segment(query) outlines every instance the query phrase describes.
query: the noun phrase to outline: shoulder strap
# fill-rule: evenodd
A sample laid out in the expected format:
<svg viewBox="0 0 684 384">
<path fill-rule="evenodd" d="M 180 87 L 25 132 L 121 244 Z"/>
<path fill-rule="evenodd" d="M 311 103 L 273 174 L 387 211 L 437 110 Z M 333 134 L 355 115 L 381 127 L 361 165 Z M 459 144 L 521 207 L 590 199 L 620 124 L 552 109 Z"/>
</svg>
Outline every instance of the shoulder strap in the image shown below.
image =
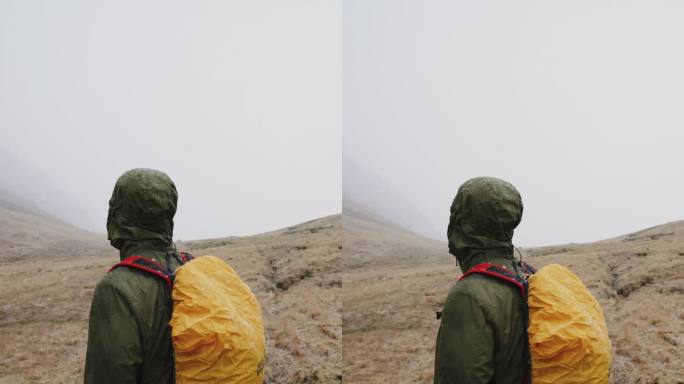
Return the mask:
<svg viewBox="0 0 684 384">
<path fill-rule="evenodd" d="M 480 274 L 494 277 L 514 285 L 518 288 L 523 298 L 526 299 L 527 295 L 527 282 L 519 279 L 515 272 L 504 266 L 497 264 L 487 262 L 478 264 L 469 270 L 459 278 L 459 281 L 473 274 Z"/>
<path fill-rule="evenodd" d="M 526 278 L 537 273 L 537 269 L 533 266 L 521 260 L 517 262 L 517 266 L 521 269 L 522 273 L 526 276 Z"/>
<path fill-rule="evenodd" d="M 181 250 L 178 254 L 181 260 L 181 264 L 184 264 L 194 259 L 194 256 L 186 252 L 182 251 Z"/>
<path fill-rule="evenodd" d="M 158 277 L 164 281 L 170 289 L 172 285 L 173 277 L 169 275 L 166 269 L 158 262 L 142 256 L 131 256 L 114 265 L 110 270 L 110 272 L 115 269 L 121 267 L 127 267 L 140 270 Z"/>
<path fill-rule="evenodd" d="M 487 262 L 476 265 L 460 277 L 459 281 L 473 274 L 480 274 L 490 276 L 507 282 L 516 286 L 521 294 L 521 303 L 526 325 L 524 329 L 526 334 L 529 323 L 527 298 L 528 292 L 528 282 L 518 277 L 515 272 L 504 266 L 497 264 Z M 524 368 L 525 372 L 522 383 L 527 384 L 531 384 L 531 358 L 529 350 L 529 342 L 528 337 L 525 337 L 525 349 L 527 354 Z M 537 269 L 523 262 L 521 266 L 524 274 L 527 276 L 535 273 Z"/>
<path fill-rule="evenodd" d="M 127 267 L 140 270 L 158 277 L 162 279 L 170 289 L 172 287 L 175 277 L 173 273 L 165 268 L 158 262 L 142 256 L 131 256 L 114 265 L 109 271 L 111 271 L 119 267 Z M 177 253 L 181 266 L 194 259 L 194 256 L 186 252 L 182 251 Z"/>
<path fill-rule="evenodd" d="M 175 278 L 173 272 L 163 266 L 157 261 L 141 256 L 131 256 L 114 265 L 108 272 L 120 267 L 126 267 L 140 270 L 157 277 L 163 280 L 169 289 L 168 294 L 169 305 L 173 308 L 173 303 L 171 297 L 171 291 Z M 195 258 L 187 252 L 180 252 L 176 253 L 182 265 Z M 175 375 L 171 375 L 169 378 L 169 384 L 175 383 Z M 172 352 L 171 357 L 171 363 L 174 367 L 175 362 Z"/>
</svg>

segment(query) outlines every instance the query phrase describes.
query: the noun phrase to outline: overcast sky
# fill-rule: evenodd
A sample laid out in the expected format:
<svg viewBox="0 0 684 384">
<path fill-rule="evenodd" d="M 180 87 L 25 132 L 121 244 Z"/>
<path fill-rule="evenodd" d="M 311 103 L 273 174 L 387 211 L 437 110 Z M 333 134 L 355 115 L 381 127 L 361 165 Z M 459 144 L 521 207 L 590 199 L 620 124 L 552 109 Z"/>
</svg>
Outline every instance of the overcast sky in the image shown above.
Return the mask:
<svg viewBox="0 0 684 384">
<path fill-rule="evenodd" d="M 344 152 L 358 163 L 382 178 L 431 219 L 444 239 L 451 201 L 459 185 L 470 177 L 485 175 L 501 177 L 515 184 L 523 196 L 526 213 L 513 241 L 524 246 L 598 240 L 674 220 L 684 219 L 684 102 L 684 3 L 673 1 L 446 1 L 344 0 L 344 36 Z"/>
<path fill-rule="evenodd" d="M 180 194 L 175 237 L 183 239 L 258 233 L 341 211 L 341 116 L 342 78 L 341 3 L 337 1 L 100 1 L 5 1 L 0 3 L 0 145 L 47 173 L 63 190 L 78 200 L 105 232 L 106 206 L 117 177 L 127 169 L 146 166 L 166 171 L 176 183 Z"/>
</svg>

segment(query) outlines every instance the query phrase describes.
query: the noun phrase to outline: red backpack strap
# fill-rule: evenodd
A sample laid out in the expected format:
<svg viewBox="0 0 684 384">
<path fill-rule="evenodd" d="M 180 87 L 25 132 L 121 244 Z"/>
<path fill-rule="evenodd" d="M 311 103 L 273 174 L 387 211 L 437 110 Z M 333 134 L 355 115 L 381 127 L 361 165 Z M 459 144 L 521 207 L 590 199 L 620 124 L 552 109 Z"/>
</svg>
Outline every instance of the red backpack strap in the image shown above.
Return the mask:
<svg viewBox="0 0 684 384">
<path fill-rule="evenodd" d="M 537 273 L 537 269 L 533 266 L 521 260 L 520 262 L 519 260 L 519 267 L 520 267 L 523 274 L 528 277 Z"/>
<path fill-rule="evenodd" d="M 517 277 L 516 273 L 509 268 L 501 265 L 488 262 L 484 263 L 478 264 L 469 270 L 459 278 L 459 281 L 473 274 L 480 274 L 494 277 L 508 282 L 516 286 L 520 291 L 524 299 L 527 295 L 527 289 L 526 284 Z"/>
<path fill-rule="evenodd" d="M 521 294 L 522 302 L 522 307 L 526 325 L 525 332 L 527 332 L 527 327 L 529 324 L 527 299 L 528 291 L 528 285 L 527 281 L 520 279 L 515 271 L 502 265 L 487 262 L 476 265 L 460 277 L 459 281 L 472 274 L 480 274 L 494 277 L 512 284 L 518 288 Z M 531 384 L 531 358 L 529 352 L 529 341 L 526 336 L 525 341 L 527 353 L 525 372 L 522 383 L 527 384 Z M 536 269 L 528 264 L 521 262 L 522 272 L 527 276 L 536 273 Z"/>
<path fill-rule="evenodd" d="M 194 259 L 194 256 L 184 251 L 180 251 L 179 254 L 182 263 L 180 264 L 184 264 Z"/>
<path fill-rule="evenodd" d="M 172 278 L 161 264 L 156 261 L 140 256 L 131 256 L 113 266 L 110 270 L 110 272 L 115 269 L 121 267 L 127 267 L 140 270 L 158 277 L 165 281 L 165 282 L 170 289 L 172 285 Z"/>
</svg>

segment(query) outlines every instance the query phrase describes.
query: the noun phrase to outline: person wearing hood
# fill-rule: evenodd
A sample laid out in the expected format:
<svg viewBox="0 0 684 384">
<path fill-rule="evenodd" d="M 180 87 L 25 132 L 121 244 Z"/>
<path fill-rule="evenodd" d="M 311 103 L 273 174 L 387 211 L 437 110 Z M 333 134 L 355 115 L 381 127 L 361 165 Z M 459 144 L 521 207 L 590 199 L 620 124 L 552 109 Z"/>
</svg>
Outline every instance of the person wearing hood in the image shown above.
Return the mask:
<svg viewBox="0 0 684 384">
<path fill-rule="evenodd" d="M 480 383 L 501 384 L 520 384 L 527 375 L 529 354 L 527 346 L 526 317 L 522 303 L 523 298 L 514 286 L 498 279 L 474 273 L 451 288 L 445 301 L 436 343 L 434 384 L 476 384 Z M 466 181 L 459 189 L 451 207 L 450 221 L 447 229 L 449 252 L 456 257 L 460 270 L 465 273 L 478 264 L 488 262 L 500 265 L 521 276 L 514 259 L 512 239 L 514 230 L 521 221 L 523 209 L 521 196 L 511 184 L 503 180 L 489 177 L 481 177 Z"/>
<path fill-rule="evenodd" d="M 85 384 L 165 384 L 175 382 L 174 358 L 169 323 L 172 311 L 169 289 L 161 279 L 153 278 L 141 271 L 129 268 L 116 268 L 104 276 L 96 286 L 91 304 L 84 378 Z M 172 242 L 173 220 L 177 205 L 177 191 L 173 182 L 165 173 L 150 169 L 134 169 L 124 173 L 117 181 L 110 200 L 107 224 L 108 238 L 112 246 L 119 250 L 121 260 L 136 255 L 156 261 L 166 268 L 173 270 L 182 264 Z"/>
</svg>

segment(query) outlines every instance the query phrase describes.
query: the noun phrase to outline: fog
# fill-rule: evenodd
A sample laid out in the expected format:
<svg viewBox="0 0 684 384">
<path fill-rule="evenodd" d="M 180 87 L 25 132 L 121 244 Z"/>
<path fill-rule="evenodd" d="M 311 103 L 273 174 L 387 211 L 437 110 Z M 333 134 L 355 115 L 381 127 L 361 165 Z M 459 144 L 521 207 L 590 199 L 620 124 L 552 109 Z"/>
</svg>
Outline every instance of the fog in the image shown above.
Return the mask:
<svg viewBox="0 0 684 384">
<path fill-rule="evenodd" d="M 404 199 L 393 190 L 380 176 L 370 173 L 360 165 L 347 156 L 343 156 L 343 206 L 344 214 L 356 218 L 397 226 L 428 237 L 434 237 L 436 230 L 428 218 L 410 202 Z"/>
<path fill-rule="evenodd" d="M 104 232 L 108 200 L 118 175 L 131 168 L 146 167 L 163 170 L 174 180 L 180 193 L 175 238 L 186 239 L 259 233 L 341 211 L 341 6 L 339 1 L 263 1 L 235 2 L 213 1 L 144 1 L 93 2 L 73 1 L 4 1 L 0 3 L 0 144 L 22 161 L 46 174 L 64 193 L 73 197 L 91 215 L 97 231 Z"/>
<path fill-rule="evenodd" d="M 459 185 L 469 178 L 488 174 L 511 181 L 520 191 L 526 208 L 514 239 L 515 244 L 527 246 L 598 240 L 683 218 L 684 170 L 682 147 L 684 136 L 684 50 L 680 49 L 684 28 L 684 4 L 673 1 L 482 2 L 345 0 L 343 14 L 344 53 L 343 88 L 344 154 L 384 181 L 431 220 L 437 230 L 433 236 L 444 240 L 450 205 Z"/>
</svg>

